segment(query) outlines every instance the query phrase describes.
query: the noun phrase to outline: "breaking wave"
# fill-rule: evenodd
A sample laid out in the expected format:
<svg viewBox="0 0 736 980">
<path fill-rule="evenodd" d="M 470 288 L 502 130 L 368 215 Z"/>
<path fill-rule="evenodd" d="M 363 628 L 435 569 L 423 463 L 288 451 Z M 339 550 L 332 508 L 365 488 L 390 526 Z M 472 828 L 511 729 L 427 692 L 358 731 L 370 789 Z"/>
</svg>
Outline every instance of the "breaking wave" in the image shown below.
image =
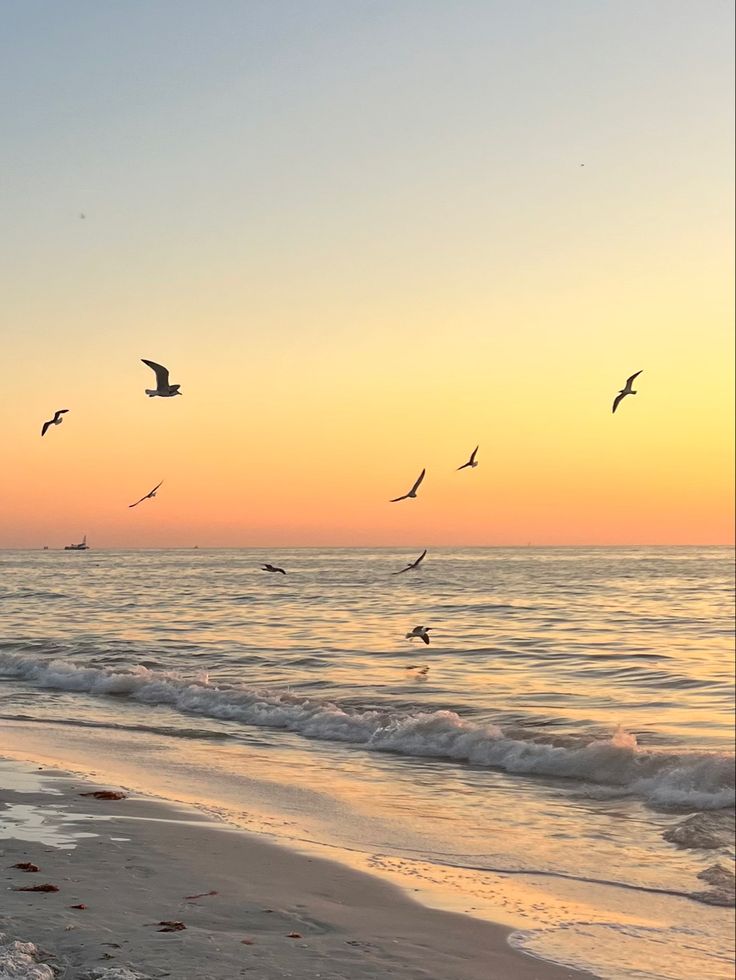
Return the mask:
<svg viewBox="0 0 736 980">
<path fill-rule="evenodd" d="M 442 758 L 522 774 L 571 779 L 616 789 L 616 795 L 632 795 L 655 805 L 707 810 L 734 806 L 734 761 L 731 755 L 716 753 L 669 753 L 639 749 L 634 736 L 620 731 L 607 739 L 583 737 L 556 744 L 531 730 L 527 738 L 516 728 L 513 737 L 507 737 L 499 726 L 475 722 L 448 710 L 414 712 L 368 709 L 304 696 L 291 692 L 242 686 L 210 685 L 206 678 L 195 680 L 176 673 L 152 670 L 141 666 L 128 671 L 76 666 L 64 660 L 48 660 L 9 653 L 0 653 L 0 673 L 52 689 L 128 698 L 140 704 L 165 705 L 186 714 L 293 732 L 308 738 L 359 745 L 371 751 L 392 752 L 410 756 Z"/>
</svg>

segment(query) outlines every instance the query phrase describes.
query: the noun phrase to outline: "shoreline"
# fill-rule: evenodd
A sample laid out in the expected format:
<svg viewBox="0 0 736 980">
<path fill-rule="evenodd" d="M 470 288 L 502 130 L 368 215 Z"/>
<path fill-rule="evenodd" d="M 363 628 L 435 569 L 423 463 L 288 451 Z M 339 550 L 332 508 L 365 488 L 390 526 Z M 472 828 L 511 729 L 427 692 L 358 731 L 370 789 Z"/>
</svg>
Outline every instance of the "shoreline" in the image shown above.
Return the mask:
<svg viewBox="0 0 736 980">
<path fill-rule="evenodd" d="M 106 977 L 145 977 L 173 976 L 181 980 L 225 980 L 254 973 L 263 978 L 319 976 L 328 980 L 377 980 L 389 976 L 444 980 L 583 980 L 592 974 L 561 967 L 515 949 L 508 941 L 512 930 L 483 920 L 422 906 L 399 887 L 326 858 L 311 857 L 205 816 L 195 807 L 131 793 L 124 800 L 100 800 L 79 795 L 97 789 L 119 789 L 56 769 L 44 769 L 16 758 L 1 762 L 0 850 L 6 877 L 6 898 L 0 918 L 0 931 L 11 939 L 33 943 L 54 957 L 48 961 L 66 978 Z M 60 888 L 58 893 L 17 892 L 14 888 L 47 883 Z M 12 869 L 13 864 L 28 861 L 41 868 L 37 874 Z M 163 921 L 182 922 L 186 928 L 160 934 Z"/>
</svg>

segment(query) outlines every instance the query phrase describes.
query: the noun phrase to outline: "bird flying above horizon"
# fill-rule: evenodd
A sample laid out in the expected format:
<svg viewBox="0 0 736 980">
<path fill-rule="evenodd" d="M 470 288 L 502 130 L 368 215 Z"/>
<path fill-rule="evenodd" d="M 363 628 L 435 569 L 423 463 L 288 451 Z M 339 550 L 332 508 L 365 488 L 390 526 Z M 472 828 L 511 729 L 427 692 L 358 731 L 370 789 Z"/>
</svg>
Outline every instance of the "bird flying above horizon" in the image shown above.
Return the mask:
<svg viewBox="0 0 736 980">
<path fill-rule="evenodd" d="M 634 380 L 642 373 L 642 370 L 638 371 L 627 379 L 625 386 L 619 391 L 614 400 L 612 409 L 612 413 L 615 413 L 620 402 L 628 395 L 635 395 L 637 392 L 633 390 L 632 385 Z"/>
<path fill-rule="evenodd" d="M 169 373 L 168 369 L 157 363 L 146 359 L 141 359 L 143 363 L 150 367 L 155 373 L 157 386 L 155 390 L 146 389 L 145 392 L 149 397 L 171 397 L 182 394 L 179 390 L 180 384 L 173 385 L 169 383 Z"/>
<path fill-rule="evenodd" d="M 390 502 L 396 502 L 411 498 L 416 498 L 417 494 L 417 491 L 425 476 L 426 468 L 424 467 L 419 476 L 409 492 L 397 498 L 393 498 Z"/>
<path fill-rule="evenodd" d="M 267 571 L 271 573 L 280 573 L 286 576 L 286 571 L 279 567 L 273 565 L 269 563 L 265 563 L 265 564 L 261 566 L 261 570 Z"/>
<path fill-rule="evenodd" d="M 51 425 L 59 425 L 63 422 L 62 416 L 70 410 L 66 409 L 56 410 L 56 411 L 52 419 L 44 422 L 42 427 L 41 434 L 42 438 L 44 436 Z"/>
<path fill-rule="evenodd" d="M 409 570 L 416 569 L 425 557 L 427 553 L 427 549 L 425 549 L 419 557 L 414 561 L 409 563 L 403 568 L 392 574 L 401 574 Z"/>
<path fill-rule="evenodd" d="M 428 634 L 431 627 L 426 627 L 421 625 L 419 626 L 415 626 L 411 631 L 406 634 L 405 638 L 408 639 L 420 638 L 426 645 L 429 645 L 430 639 Z"/>
<path fill-rule="evenodd" d="M 478 464 L 475 458 L 479 448 L 477 445 L 469 457 L 468 461 L 461 466 L 457 468 L 457 471 L 470 467 L 470 468 L 474 468 L 478 466 Z"/>
<path fill-rule="evenodd" d="M 142 497 L 137 501 L 129 506 L 129 508 L 135 507 L 139 504 L 145 500 L 149 499 L 153 499 L 156 495 L 157 491 L 164 481 L 162 480 L 148 493 Z"/>
</svg>

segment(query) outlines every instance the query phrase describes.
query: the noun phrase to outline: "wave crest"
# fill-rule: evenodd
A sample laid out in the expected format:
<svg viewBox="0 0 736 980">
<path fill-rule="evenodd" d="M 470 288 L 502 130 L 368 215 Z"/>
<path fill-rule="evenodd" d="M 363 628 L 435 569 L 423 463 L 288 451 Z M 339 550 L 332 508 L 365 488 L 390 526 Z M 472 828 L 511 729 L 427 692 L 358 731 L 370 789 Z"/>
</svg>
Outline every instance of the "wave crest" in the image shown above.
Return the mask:
<svg viewBox="0 0 736 980">
<path fill-rule="evenodd" d="M 449 710 L 416 712 L 363 709 L 282 691 L 241 686 L 214 686 L 203 675 L 198 681 L 172 672 L 156 671 L 140 666 L 125 672 L 93 667 L 78 667 L 64 660 L 48 660 L 9 653 L 0 653 L 0 669 L 5 675 L 20 678 L 46 688 L 129 698 L 139 703 L 168 705 L 178 711 L 210 718 L 291 731 L 309 738 L 361 745 L 372 751 L 394 752 L 411 756 L 443 758 L 516 773 L 570 779 L 615 788 L 616 795 L 634 795 L 654 804 L 704 810 L 735 805 L 733 756 L 716 753 L 667 753 L 639 749 L 633 735 L 618 731 L 609 739 L 582 737 L 562 745 L 546 741 L 535 730 L 526 738 L 518 731 L 508 738 L 498 726 L 470 721 Z"/>
</svg>

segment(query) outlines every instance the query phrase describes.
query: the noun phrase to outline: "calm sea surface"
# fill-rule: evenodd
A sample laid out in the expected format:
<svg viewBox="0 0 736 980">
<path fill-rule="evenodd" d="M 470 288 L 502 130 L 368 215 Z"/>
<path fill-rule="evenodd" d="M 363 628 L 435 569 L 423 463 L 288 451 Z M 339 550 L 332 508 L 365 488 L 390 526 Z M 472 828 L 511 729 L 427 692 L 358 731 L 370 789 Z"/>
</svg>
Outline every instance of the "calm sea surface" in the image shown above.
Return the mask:
<svg viewBox="0 0 736 980">
<path fill-rule="evenodd" d="M 542 549 L 432 549 L 419 570 L 393 575 L 418 552 L 366 550 L 0 552 L 0 718 L 8 745 L 169 797 L 198 803 L 248 827 L 372 870 L 418 891 L 421 898 L 510 923 L 518 930 L 513 941 L 537 955 L 588 968 L 604 977 L 651 978 L 732 977 L 733 827 L 733 550 L 716 548 Z M 432 627 L 430 647 L 403 637 L 417 623 Z M 258 570 L 264 559 L 286 568 L 286 577 Z"/>
</svg>

